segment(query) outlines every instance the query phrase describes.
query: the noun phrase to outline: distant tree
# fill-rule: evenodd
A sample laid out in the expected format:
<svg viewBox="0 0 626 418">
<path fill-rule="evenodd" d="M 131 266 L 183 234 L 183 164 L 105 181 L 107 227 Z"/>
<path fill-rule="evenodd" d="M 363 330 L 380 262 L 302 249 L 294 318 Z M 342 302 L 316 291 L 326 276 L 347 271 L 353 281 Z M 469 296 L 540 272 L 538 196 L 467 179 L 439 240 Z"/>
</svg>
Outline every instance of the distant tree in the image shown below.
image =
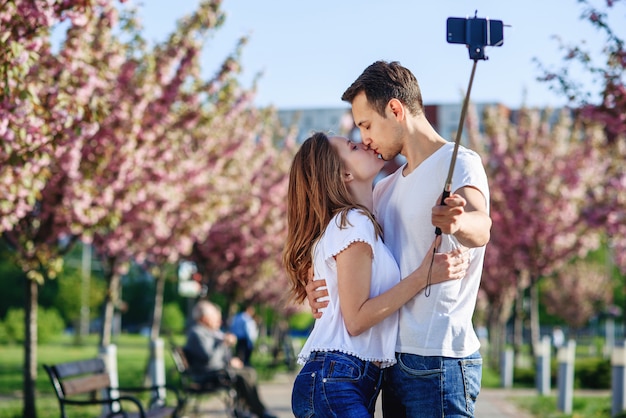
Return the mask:
<svg viewBox="0 0 626 418">
<path fill-rule="evenodd" d="M 543 288 L 542 300 L 545 305 L 547 312 L 561 319 L 573 329 L 579 329 L 587 324 L 589 320 L 600 312 L 606 311 L 613 301 L 613 292 L 611 279 L 606 270 L 606 266 L 598 266 L 587 262 L 579 261 L 566 266 L 557 273 L 556 277 L 546 282 Z"/>
<path fill-rule="evenodd" d="M 270 303 L 280 311 L 289 309 L 281 304 L 286 284 L 286 279 L 280 259 L 281 250 L 284 244 L 285 218 L 285 202 L 288 166 L 293 155 L 293 140 L 279 148 L 270 141 L 272 136 L 270 131 L 263 137 L 258 138 L 256 147 L 242 150 L 238 157 L 246 164 L 246 175 L 241 178 L 238 200 L 234 201 L 229 210 L 216 221 L 206 238 L 195 245 L 191 258 L 197 265 L 209 292 L 218 292 L 228 294 L 230 302 L 236 303 L 246 300 L 266 303 Z"/>
<path fill-rule="evenodd" d="M 227 58 L 215 78 L 207 82 L 201 81 L 198 59 L 204 37 L 223 20 L 218 1 L 203 1 L 192 15 L 180 20 L 176 31 L 163 43 L 147 49 L 142 42 L 130 46 L 130 58 L 120 64 L 114 80 L 100 92 L 111 111 L 106 114 L 90 146 L 84 148 L 80 171 L 82 178 L 76 180 L 79 187 L 88 187 L 80 209 L 85 218 L 94 225 L 91 235 L 96 252 L 105 266 L 109 285 L 101 342 L 103 346 L 109 343 L 114 308 L 119 304 L 120 278 L 127 270 L 131 260 L 141 265 L 147 263 L 152 274 L 160 280 L 159 268 L 163 263 L 176 261 L 182 253 L 189 253 L 194 240 L 203 236 L 215 217 L 216 206 L 228 205 L 227 193 L 218 194 L 219 187 L 228 183 L 225 177 L 221 180 L 223 161 L 232 155 L 217 139 L 229 122 L 223 109 L 233 104 L 233 97 L 245 95 L 235 88 L 233 77 L 237 70 L 235 58 Z M 157 331 L 160 320 L 161 302 L 155 304 Z M 129 20 L 130 31 L 136 31 L 137 23 Z M 96 48 L 98 44 L 90 44 L 85 48 Z"/>
<path fill-rule="evenodd" d="M 560 112 L 554 120 L 550 112 L 522 109 L 511 119 L 509 112 L 499 108 L 489 108 L 484 117 L 485 134 L 481 135 L 476 129 L 475 120 L 470 120 L 469 138 L 475 146 L 484 145 L 482 152 L 490 184 L 492 228 L 491 240 L 488 245 L 482 283 L 482 291 L 489 301 L 488 321 L 494 338 L 503 338 L 502 328 L 510 316 L 499 309 L 510 309 L 514 299 L 527 290 L 531 293 L 531 327 L 534 343 L 538 342 L 538 305 L 537 284 L 539 280 L 547 280 L 576 257 L 582 257 L 600 244 L 599 233 L 584 220 L 590 203 L 588 192 L 597 186 L 596 179 L 606 169 L 607 163 L 601 159 L 599 148 L 605 136 L 597 129 L 578 127 L 566 112 Z M 493 347 L 501 347 L 501 341 L 493 341 Z"/>
<path fill-rule="evenodd" d="M 87 301 L 83 300 L 82 289 L 83 278 L 81 272 L 74 268 L 69 268 L 66 266 L 58 277 L 58 289 L 54 300 L 53 305 L 61 315 L 66 323 L 74 326 L 77 333 L 81 315 L 82 308 L 89 308 L 90 318 L 94 318 L 98 314 L 98 309 L 104 300 L 106 289 L 105 283 L 101 280 L 91 280 L 88 290 Z M 86 306 L 82 305 L 84 301 L 88 304 Z"/>
<path fill-rule="evenodd" d="M 158 338 L 161 323 L 165 265 L 190 255 L 194 242 L 204 242 L 217 221 L 230 213 L 236 212 L 242 221 L 251 218 L 259 205 L 263 214 L 268 210 L 253 199 L 279 199 L 275 194 L 268 198 L 263 195 L 273 189 L 272 181 L 282 181 L 287 172 L 277 169 L 274 159 L 280 152 L 271 141 L 277 121 L 275 112 L 258 109 L 253 105 L 254 86 L 251 90 L 242 89 L 236 79 L 239 72 L 239 56 L 246 39 L 241 40 L 232 55 L 226 58 L 214 77 L 206 81 L 201 78 L 199 58 L 205 36 L 218 28 L 223 20 L 218 1 L 203 1 L 193 14 L 180 20 L 176 29 L 167 40 L 151 49 L 137 48 L 113 85 L 115 95 L 102 91 L 112 110 L 100 124 L 104 127 L 94 136 L 92 149 L 85 148 L 80 171 L 84 177 L 78 184 L 88 184 L 94 172 L 100 174 L 93 180 L 98 182 L 97 193 L 87 194 L 91 200 L 80 210 L 106 214 L 93 229 L 93 245 L 107 268 L 110 286 L 101 343 L 106 346 L 110 339 L 110 324 L 117 301 L 120 278 L 132 260 L 140 265 L 156 279 L 156 290 L 151 337 Z M 265 240 L 264 235 L 274 234 L 273 223 L 257 231 L 257 240 Z M 271 210 L 278 220 L 282 219 L 280 204 Z M 254 190 L 258 183 L 268 188 Z M 260 167 L 267 171 L 259 175 Z"/>
<path fill-rule="evenodd" d="M 590 196 L 595 202 L 586 217 L 595 224 L 605 229 L 607 238 L 612 246 L 616 265 L 626 274 L 626 171 L 623 166 L 623 162 L 626 158 L 626 80 L 626 42 L 619 32 L 623 33 L 623 17 L 626 12 L 626 2 L 617 0 L 594 1 L 588 0 L 578 0 L 582 10 L 581 19 L 586 21 L 604 35 L 603 48 L 599 51 L 594 51 L 582 40 L 573 40 L 573 46 L 561 39 L 559 47 L 563 55 L 562 66 L 558 68 L 549 68 L 543 63 L 537 62 L 542 73 L 539 79 L 548 83 L 551 88 L 565 96 L 582 122 L 599 125 L 606 132 L 606 142 L 602 148 L 604 152 L 603 158 L 611 162 L 603 176 L 597 177 L 596 181 L 601 187 L 594 188 Z M 574 69 L 578 70 L 576 74 L 581 73 L 589 75 L 594 82 L 591 87 L 582 84 L 575 74 Z"/>
</svg>

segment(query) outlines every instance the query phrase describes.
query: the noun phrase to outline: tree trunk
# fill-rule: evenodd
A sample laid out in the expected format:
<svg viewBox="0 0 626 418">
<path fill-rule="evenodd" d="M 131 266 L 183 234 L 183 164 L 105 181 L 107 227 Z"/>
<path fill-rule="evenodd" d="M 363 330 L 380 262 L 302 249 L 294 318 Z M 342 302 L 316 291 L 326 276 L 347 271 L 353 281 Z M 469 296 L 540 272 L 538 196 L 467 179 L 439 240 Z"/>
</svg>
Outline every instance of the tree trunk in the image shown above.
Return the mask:
<svg viewBox="0 0 626 418">
<path fill-rule="evenodd" d="M 490 367 L 496 370 L 499 370 L 500 355 L 504 348 L 506 332 L 505 331 L 506 323 L 502 324 L 499 320 L 497 313 L 492 315 L 489 315 L 487 320 L 489 333 L 489 347 L 487 361 Z"/>
<path fill-rule="evenodd" d="M 81 305 L 79 323 L 77 335 L 77 340 L 82 343 L 89 334 L 90 316 L 90 293 L 91 271 L 91 265 L 92 249 L 91 245 L 83 242 L 82 245 L 81 272 Z"/>
<path fill-rule="evenodd" d="M 109 286 L 106 299 L 105 300 L 105 308 L 101 333 L 100 343 L 100 347 L 104 348 L 111 344 L 112 327 L 115 308 L 118 302 L 119 296 L 120 276 L 116 273 L 112 273 L 109 278 Z"/>
<path fill-rule="evenodd" d="M 162 320 L 163 310 L 164 291 L 165 279 L 159 269 L 159 272 L 154 274 L 155 284 L 155 293 L 153 314 L 150 332 L 149 347 L 149 355 L 144 372 L 144 385 L 151 385 L 151 380 L 150 367 L 155 360 L 153 347 L 153 343 L 160 337 L 160 328 Z"/>
<path fill-rule="evenodd" d="M 38 299 L 38 283 L 34 280 L 26 279 L 25 292 L 25 333 L 24 356 L 23 383 L 24 400 L 23 411 L 24 418 L 36 418 L 35 385 L 37 374 L 37 321 Z"/>
<path fill-rule="evenodd" d="M 150 339 L 154 341 L 158 339 L 160 335 L 160 329 L 162 320 L 163 310 L 164 291 L 165 279 L 160 272 L 155 275 L 155 294 L 153 315 L 150 335 Z"/>
<path fill-rule="evenodd" d="M 488 311 L 487 319 L 489 336 L 489 364 L 495 369 L 500 369 L 500 364 L 501 354 L 505 349 L 507 341 L 507 334 L 506 330 L 508 321 L 511 317 L 511 313 L 515 297 L 514 293 L 510 292 L 506 295 L 502 295 L 497 305 L 491 305 Z"/>
<path fill-rule="evenodd" d="M 624 305 L 622 308 L 622 326 L 621 324 L 622 331 L 622 335 L 625 335 L 626 333 L 626 298 L 625 298 L 623 303 Z M 626 293 L 626 280 L 624 280 L 624 288 L 623 290 L 625 295 Z"/>
<path fill-rule="evenodd" d="M 530 289 L 530 317 L 531 339 L 531 353 L 535 355 L 537 347 L 539 347 L 540 333 L 540 325 L 539 302 L 539 295 L 538 284 L 535 280 Z"/>
<path fill-rule="evenodd" d="M 515 306 L 514 322 L 513 339 L 513 345 L 515 354 L 518 354 L 519 350 L 523 345 L 523 341 L 524 315 L 524 288 L 518 284 L 516 291 Z"/>
</svg>

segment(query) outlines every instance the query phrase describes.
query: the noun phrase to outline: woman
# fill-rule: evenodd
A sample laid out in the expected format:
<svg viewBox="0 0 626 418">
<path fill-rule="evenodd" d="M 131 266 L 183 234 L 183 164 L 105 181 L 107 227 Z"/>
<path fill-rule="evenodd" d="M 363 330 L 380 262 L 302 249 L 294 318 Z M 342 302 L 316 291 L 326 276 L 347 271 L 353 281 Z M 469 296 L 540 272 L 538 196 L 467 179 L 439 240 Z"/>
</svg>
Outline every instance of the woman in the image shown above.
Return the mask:
<svg viewBox="0 0 626 418">
<path fill-rule="evenodd" d="M 283 258 L 289 277 L 293 299 L 300 304 L 306 297 L 306 287 L 309 271 L 326 280 L 330 300 L 322 317 L 318 319 L 297 360 L 304 366 L 295 381 L 292 396 L 292 409 L 295 417 L 372 417 L 381 382 L 382 369 L 395 363 L 394 353 L 397 333 L 398 309 L 426 286 L 430 258 L 402 281 L 397 264 L 382 240 L 382 232 L 372 213 L 372 183 L 384 163 L 374 152 L 343 137 L 329 137 L 322 133 L 316 133 L 304 142 L 295 156 L 291 167 L 288 194 L 288 236 Z M 437 254 L 433 261 L 431 282 L 435 283 L 462 278 L 469 264 L 461 249 L 448 254 Z"/>
</svg>

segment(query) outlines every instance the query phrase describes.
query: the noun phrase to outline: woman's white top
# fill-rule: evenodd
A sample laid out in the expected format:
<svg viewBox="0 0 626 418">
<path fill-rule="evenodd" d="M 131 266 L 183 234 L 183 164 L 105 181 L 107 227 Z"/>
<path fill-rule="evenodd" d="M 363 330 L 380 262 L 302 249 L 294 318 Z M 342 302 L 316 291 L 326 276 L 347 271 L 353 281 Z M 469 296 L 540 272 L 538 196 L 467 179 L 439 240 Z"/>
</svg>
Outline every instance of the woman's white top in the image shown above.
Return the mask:
<svg viewBox="0 0 626 418">
<path fill-rule="evenodd" d="M 339 303 L 337 268 L 335 257 L 355 242 L 363 242 L 371 246 L 373 255 L 370 291 L 370 298 L 377 296 L 391 288 L 401 280 L 400 272 L 396 262 L 387 247 L 376 234 L 372 221 L 360 211 L 352 208 L 347 215 L 348 224 L 344 228 L 340 227 L 341 215 L 336 215 L 329 223 L 324 234 L 316 244 L 313 251 L 314 279 L 325 279 L 329 296 L 329 304 L 324 310 L 321 318 L 315 320 L 314 327 L 298 357 L 298 363 L 304 364 L 313 351 L 337 351 L 349 354 L 366 361 L 381 361 L 381 367 L 387 367 L 395 364 L 395 348 L 398 330 L 398 311 L 392 314 L 379 323 L 357 336 L 351 336 L 345 326 Z"/>
</svg>

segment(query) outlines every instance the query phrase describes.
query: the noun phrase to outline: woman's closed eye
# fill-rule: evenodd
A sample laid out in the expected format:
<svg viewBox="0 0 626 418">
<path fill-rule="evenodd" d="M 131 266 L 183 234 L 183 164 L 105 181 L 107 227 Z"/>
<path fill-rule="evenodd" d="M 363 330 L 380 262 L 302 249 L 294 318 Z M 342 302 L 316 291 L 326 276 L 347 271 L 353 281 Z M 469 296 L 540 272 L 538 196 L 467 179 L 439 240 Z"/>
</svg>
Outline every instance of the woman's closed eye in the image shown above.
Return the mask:
<svg viewBox="0 0 626 418">
<path fill-rule="evenodd" d="M 351 150 L 355 150 L 359 149 L 359 144 L 350 140 L 348 140 L 347 143 Z"/>
</svg>

